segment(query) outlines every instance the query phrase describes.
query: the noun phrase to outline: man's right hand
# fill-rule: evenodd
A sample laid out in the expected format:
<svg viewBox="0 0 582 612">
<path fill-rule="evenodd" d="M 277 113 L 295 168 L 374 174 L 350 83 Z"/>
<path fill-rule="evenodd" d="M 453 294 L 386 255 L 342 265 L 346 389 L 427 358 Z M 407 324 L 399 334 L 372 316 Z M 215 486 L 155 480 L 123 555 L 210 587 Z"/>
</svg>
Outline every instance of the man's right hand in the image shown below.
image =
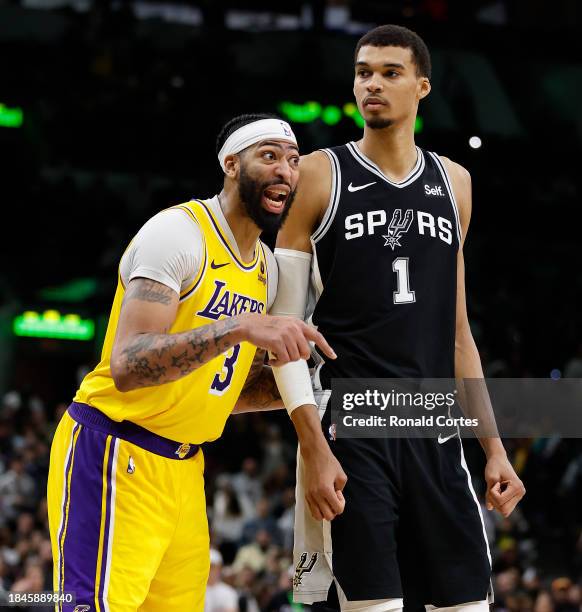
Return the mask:
<svg viewBox="0 0 582 612">
<path fill-rule="evenodd" d="M 292 361 L 309 358 L 311 353 L 309 342 L 314 342 L 328 358 L 335 359 L 336 355 L 321 333 L 297 318 L 282 316 L 261 315 L 256 313 L 246 313 L 236 317 L 239 321 L 244 339 L 258 347 L 269 351 L 271 355 L 270 365 L 281 366 Z"/>
<path fill-rule="evenodd" d="M 345 501 L 342 491 L 347 481 L 347 477 L 341 466 L 325 442 L 325 446 L 305 452 L 301 448 L 301 454 L 304 462 L 305 492 L 305 498 L 314 519 L 319 520 L 331 520 L 344 511 Z"/>
<path fill-rule="evenodd" d="M 345 500 L 342 492 L 348 478 L 333 453 L 323 435 L 317 407 L 313 405 L 304 405 L 297 408 L 292 412 L 291 417 L 299 439 L 300 450 L 304 465 L 305 497 L 311 513 L 316 520 L 331 520 L 343 512 L 345 505 Z"/>
</svg>

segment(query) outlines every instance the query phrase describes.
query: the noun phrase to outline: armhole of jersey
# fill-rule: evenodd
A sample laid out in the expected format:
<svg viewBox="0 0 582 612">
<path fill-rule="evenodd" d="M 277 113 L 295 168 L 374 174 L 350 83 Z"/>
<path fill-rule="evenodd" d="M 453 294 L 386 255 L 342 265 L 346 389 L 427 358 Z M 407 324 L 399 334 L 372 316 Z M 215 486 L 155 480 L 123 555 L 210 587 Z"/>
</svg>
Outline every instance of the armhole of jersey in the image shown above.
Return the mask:
<svg viewBox="0 0 582 612">
<path fill-rule="evenodd" d="M 322 294 L 324 289 L 319 267 L 317 255 L 317 248 L 315 243 L 312 239 L 312 244 L 311 281 L 315 294 L 315 301 L 317 302 Z"/>
<path fill-rule="evenodd" d="M 322 220 L 316 231 L 312 234 L 311 239 L 316 244 L 327 232 L 331 226 L 335 216 L 339 202 L 341 191 L 341 172 L 339 162 L 334 152 L 329 149 L 322 149 L 329 159 L 332 175 L 332 185 L 329 203 Z"/>
<path fill-rule="evenodd" d="M 306 315 L 305 319 L 307 324 L 317 329 L 313 321 L 313 315 L 318 302 L 323 292 L 324 288 L 319 267 L 317 255 L 317 248 L 315 243 L 312 239 L 312 254 L 310 284 L 308 290 L 308 298 L 306 308 Z M 315 364 L 315 369 L 312 376 L 312 380 L 314 391 L 322 390 L 320 375 L 320 371 L 326 361 L 317 350 L 314 344 L 311 349 L 311 356 Z"/>
<path fill-rule="evenodd" d="M 202 236 L 203 242 L 203 261 L 191 285 L 184 290 L 180 292 L 179 302 L 181 303 L 193 295 L 200 284 L 206 270 L 208 257 L 207 254 L 207 246 L 203 230 L 193 211 L 187 203 L 172 207 L 170 208 L 181 210 L 186 213 L 189 217 L 198 227 Z"/>
<path fill-rule="evenodd" d="M 204 276 L 206 270 L 208 258 L 206 244 L 203 235 L 203 250 L 204 252 L 202 265 L 201 265 L 197 275 L 190 287 L 185 289 L 180 295 L 179 302 L 183 302 L 194 294 L 194 293 L 199 286 L 201 281 Z"/>
<path fill-rule="evenodd" d="M 131 246 L 133 242 L 134 238 L 132 238 L 132 239 L 127 246 L 124 251 L 119 261 L 118 268 L 118 281 L 124 291 L 126 290 L 126 286 L 122 278 L 121 273 L 121 263 L 124 257 Z"/>
<path fill-rule="evenodd" d="M 454 216 L 456 221 L 456 232 L 460 249 L 462 241 L 460 218 L 459 212 L 453 188 L 447 170 L 437 154 L 433 152 L 429 152 L 429 154 L 433 159 L 438 167 L 446 187 L 453 209 Z"/>
<path fill-rule="evenodd" d="M 270 308 L 269 301 L 269 267 L 267 258 L 264 246 L 260 238 L 258 241 L 261 253 L 262 253 L 262 258 L 264 262 L 265 269 L 266 287 L 266 297 L 265 310 L 265 314 L 267 314 Z"/>
</svg>

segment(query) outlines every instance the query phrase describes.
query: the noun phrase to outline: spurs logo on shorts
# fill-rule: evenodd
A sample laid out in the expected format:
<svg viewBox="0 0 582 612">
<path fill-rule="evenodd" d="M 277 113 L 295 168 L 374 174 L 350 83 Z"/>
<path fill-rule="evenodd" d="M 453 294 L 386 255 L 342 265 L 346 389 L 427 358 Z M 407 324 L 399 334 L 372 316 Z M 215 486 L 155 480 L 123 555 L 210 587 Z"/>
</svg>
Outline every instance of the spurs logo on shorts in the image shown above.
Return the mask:
<svg viewBox="0 0 582 612">
<path fill-rule="evenodd" d="M 317 562 L 318 554 L 317 552 L 313 553 L 308 563 L 306 565 L 308 554 L 308 552 L 303 552 L 301 555 L 300 560 L 296 567 L 293 582 L 294 587 L 297 588 L 302 582 L 302 577 L 304 573 L 308 573 L 312 571 L 315 564 Z"/>
<path fill-rule="evenodd" d="M 183 459 L 187 455 L 190 450 L 191 447 L 189 443 L 184 443 L 176 450 L 175 454 L 181 459 Z"/>
</svg>

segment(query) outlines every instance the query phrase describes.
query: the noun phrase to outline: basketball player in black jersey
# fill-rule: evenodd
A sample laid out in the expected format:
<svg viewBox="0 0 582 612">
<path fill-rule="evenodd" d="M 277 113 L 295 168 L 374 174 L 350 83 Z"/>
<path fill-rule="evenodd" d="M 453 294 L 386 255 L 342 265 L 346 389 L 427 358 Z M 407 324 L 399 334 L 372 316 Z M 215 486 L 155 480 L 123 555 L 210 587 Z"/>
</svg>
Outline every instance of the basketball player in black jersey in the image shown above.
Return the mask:
<svg viewBox="0 0 582 612">
<path fill-rule="evenodd" d="M 337 361 L 325 361 L 317 369 L 314 386 L 330 390 L 332 377 L 483 378 L 483 371 L 467 318 L 465 295 L 463 248 L 471 213 L 471 180 L 467 170 L 455 162 L 415 146 L 414 127 L 419 101 L 430 93 L 430 55 L 423 41 L 409 29 L 388 25 L 371 30 L 358 43 L 355 56 L 354 96 L 366 124 L 362 140 L 302 157 L 298 198 L 278 238 L 276 254 L 280 269 L 279 293 L 274 311 L 301 315 L 309 275 L 316 298 L 312 319 L 337 352 Z M 296 599 L 307 603 L 325 599 L 331 578 L 326 581 L 325 564 L 332 570 L 342 610 L 382 612 L 386 610 L 489 610 L 491 561 L 480 510 L 465 463 L 460 439 L 341 439 L 329 434 L 331 397 L 321 424 L 314 403 L 286 401 L 300 441 L 302 479 L 312 524 L 296 523 Z M 508 517 L 525 493 L 499 438 L 479 440 L 486 455 L 486 507 Z M 285 374 L 285 367 L 278 372 L 277 380 L 284 399 L 305 382 L 303 373 Z"/>
</svg>

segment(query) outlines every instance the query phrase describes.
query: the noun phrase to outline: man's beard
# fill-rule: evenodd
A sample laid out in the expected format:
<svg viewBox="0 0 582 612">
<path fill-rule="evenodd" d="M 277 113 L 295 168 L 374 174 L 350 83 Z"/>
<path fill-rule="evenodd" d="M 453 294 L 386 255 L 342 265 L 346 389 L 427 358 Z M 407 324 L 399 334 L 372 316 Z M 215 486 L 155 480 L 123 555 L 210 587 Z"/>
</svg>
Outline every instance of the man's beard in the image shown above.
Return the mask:
<svg viewBox="0 0 582 612">
<path fill-rule="evenodd" d="M 392 119 L 380 118 L 374 118 L 376 117 L 366 120 L 366 125 L 371 129 L 383 129 L 392 126 L 394 122 Z"/>
<path fill-rule="evenodd" d="M 288 215 L 295 196 L 296 190 L 290 192 L 285 203 L 283 210 L 280 214 L 269 212 L 262 205 L 262 199 L 264 191 L 271 185 L 281 184 L 281 181 L 273 181 L 264 183 L 260 183 L 254 179 L 245 170 L 241 164 L 239 183 L 239 194 L 246 213 L 251 219 L 262 231 L 277 232 L 283 224 Z"/>
</svg>

